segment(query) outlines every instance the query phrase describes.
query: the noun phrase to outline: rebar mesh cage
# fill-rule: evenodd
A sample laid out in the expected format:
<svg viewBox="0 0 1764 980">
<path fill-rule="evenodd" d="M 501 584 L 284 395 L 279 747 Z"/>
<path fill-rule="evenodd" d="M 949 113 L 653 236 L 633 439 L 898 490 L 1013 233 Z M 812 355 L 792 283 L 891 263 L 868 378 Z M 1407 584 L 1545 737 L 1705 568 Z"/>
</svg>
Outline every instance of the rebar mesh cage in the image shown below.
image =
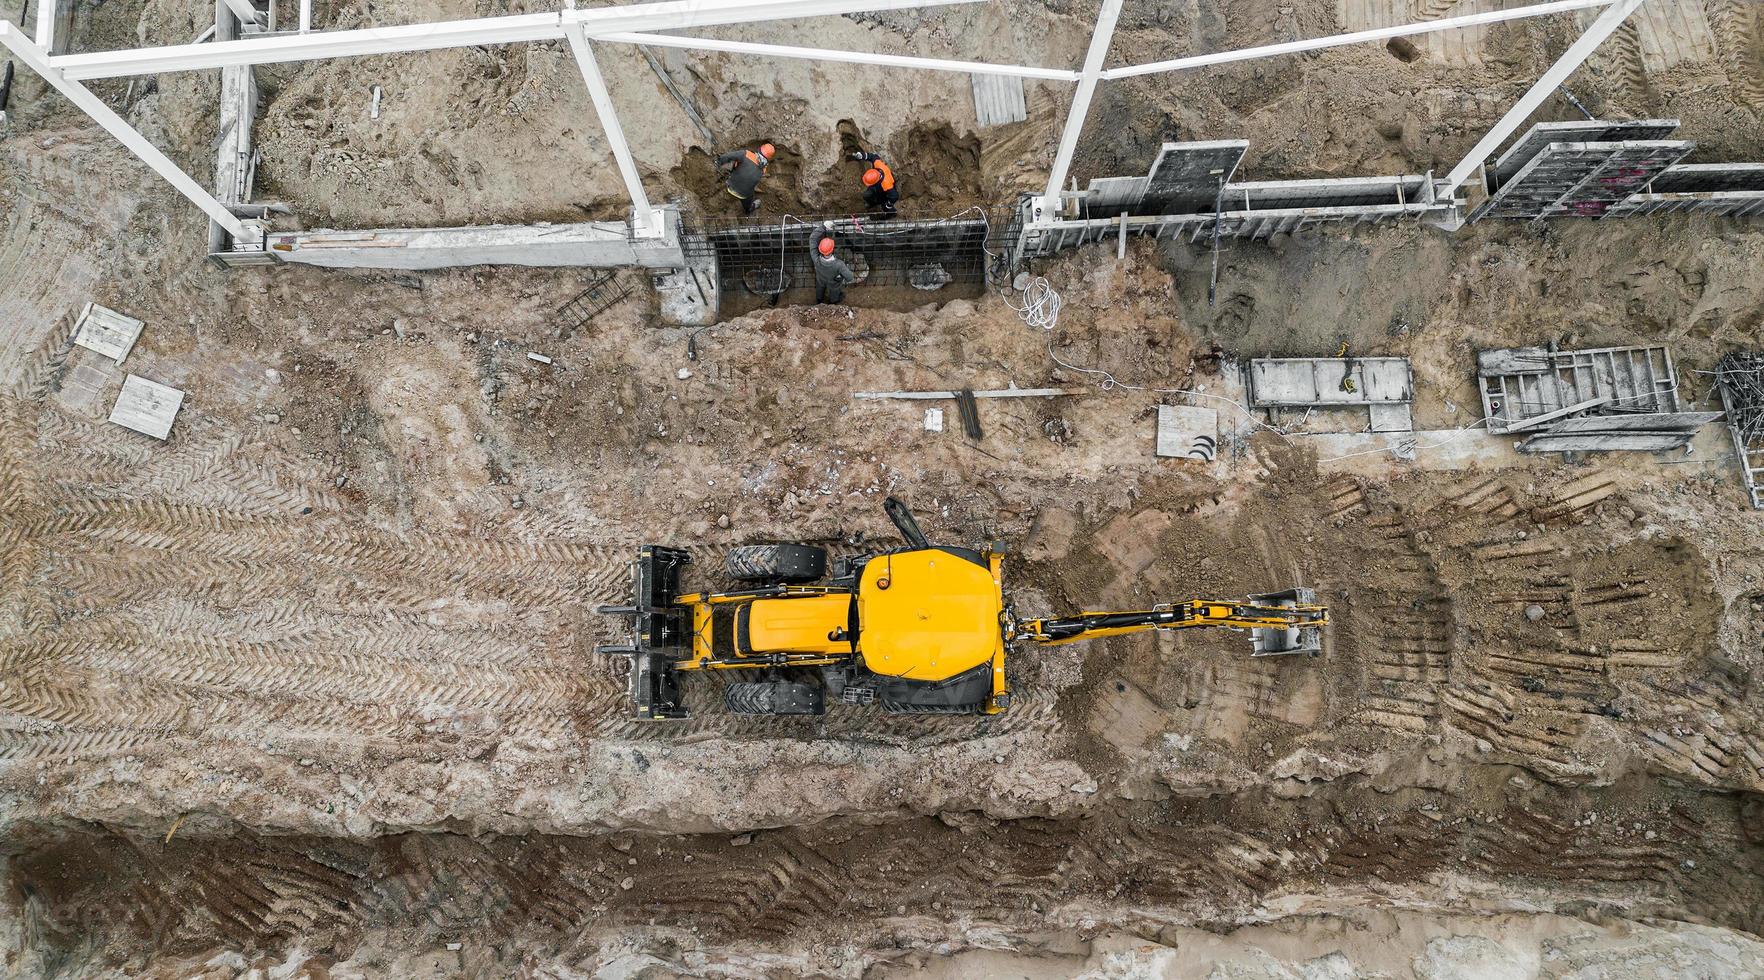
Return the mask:
<svg viewBox="0 0 1764 980">
<path fill-rule="evenodd" d="M 560 337 L 565 337 L 588 324 L 595 317 L 628 298 L 632 289 L 629 277 L 615 269 L 596 275 L 582 291 L 558 308 L 555 318 Z"/>
<path fill-rule="evenodd" d="M 682 245 L 688 259 L 715 259 L 722 287 L 764 296 L 814 285 L 812 251 L 816 232 L 830 225 L 838 256 L 851 266 L 859 280 L 850 287 L 911 287 L 931 292 L 951 283 L 981 283 L 1008 270 L 1017 232 L 1015 211 L 975 206 L 949 215 L 858 216 L 843 214 L 767 217 L 682 217 Z"/>
</svg>

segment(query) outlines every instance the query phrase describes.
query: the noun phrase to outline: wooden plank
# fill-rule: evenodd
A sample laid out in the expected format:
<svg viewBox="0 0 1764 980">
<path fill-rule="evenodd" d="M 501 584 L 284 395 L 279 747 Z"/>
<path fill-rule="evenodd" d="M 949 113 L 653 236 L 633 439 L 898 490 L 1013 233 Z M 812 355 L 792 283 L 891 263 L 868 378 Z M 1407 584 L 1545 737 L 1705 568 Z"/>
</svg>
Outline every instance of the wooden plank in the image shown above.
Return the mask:
<svg viewBox="0 0 1764 980">
<path fill-rule="evenodd" d="M 1026 103 L 1022 77 L 976 74 L 971 76 L 977 123 L 982 127 L 1001 125 L 1025 121 L 1027 117 Z"/>
<path fill-rule="evenodd" d="M 1661 435 L 1638 433 L 1583 435 L 1556 435 L 1545 433 L 1530 437 L 1520 447 L 1522 451 L 1531 452 L 1611 451 L 1655 451 L 1672 450 L 1682 447 L 1689 437 L 1685 435 Z"/>
<path fill-rule="evenodd" d="M 1080 394 L 1082 390 L 1053 388 L 1025 389 L 978 390 L 971 392 L 974 398 L 1056 397 Z M 954 391 L 895 391 L 891 392 L 853 392 L 853 398 L 867 400 L 896 399 L 919 400 L 954 399 L 961 393 Z"/>
<path fill-rule="evenodd" d="M 78 322 L 72 339 L 75 344 L 111 358 L 120 364 L 132 349 L 144 326 L 142 321 L 94 303 L 86 303 Z"/>
<path fill-rule="evenodd" d="M 1502 431 L 1510 433 L 1538 426 L 1566 416 L 1589 410 L 1612 401 L 1608 395 L 1573 404 L 1510 424 Z"/>
</svg>

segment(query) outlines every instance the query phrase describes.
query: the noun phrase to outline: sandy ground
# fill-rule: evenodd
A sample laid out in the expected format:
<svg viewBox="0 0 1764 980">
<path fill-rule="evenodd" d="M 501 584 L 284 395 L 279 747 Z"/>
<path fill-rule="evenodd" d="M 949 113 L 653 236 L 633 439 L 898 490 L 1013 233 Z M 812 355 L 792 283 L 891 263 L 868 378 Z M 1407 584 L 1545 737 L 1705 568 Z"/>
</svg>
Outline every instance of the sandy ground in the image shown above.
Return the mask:
<svg viewBox="0 0 1764 980">
<path fill-rule="evenodd" d="M 565 338 L 552 312 L 583 284 L 578 271 L 483 269 L 407 276 L 210 268 L 189 210 L 76 119 L 32 98 L 0 163 L 0 807 L 9 890 L 2 952 L 17 975 L 405 976 L 880 975 L 927 964 L 950 975 L 1248 976 L 1741 975 L 1759 972 L 1764 828 L 1759 525 L 1726 458 L 1522 460 L 1461 471 L 1320 459 L 1300 435 L 1264 431 L 1205 467 L 1151 456 L 1158 392 L 1106 389 L 1049 356 L 1142 386 L 1227 388 L 1214 357 L 1352 350 L 1414 359 L 1422 428 L 1474 422 L 1473 352 L 1514 343 L 1671 343 L 1693 401 L 1720 351 L 1756 341 L 1764 300 L 1764 232 L 1730 223 L 1687 221 L 1334 232 L 1222 254 L 1218 303 L 1207 305 L 1208 254 L 1151 242 L 1070 253 L 1041 267 L 1068 304 L 1056 333 L 1027 329 L 995 294 L 904 310 L 778 307 L 695 332 L 662 325 L 649 290 Z M 1329 648 L 1317 661 L 1250 660 L 1239 635 L 1131 637 L 1012 659 L 1016 705 L 997 719 L 894 718 L 855 708 L 819 719 L 736 719 L 721 709 L 717 678 L 693 679 L 694 721 L 661 729 L 630 722 L 593 605 L 623 597 L 626 558 L 643 541 L 695 547 L 707 583 L 727 546 L 787 536 L 850 552 L 889 535 L 879 500 L 905 496 L 936 540 L 1008 542 L 1007 584 L 1025 614 L 1312 585 L 1333 608 Z M 617 187 L 603 170 L 569 183 L 530 176 L 580 166 L 584 122 L 560 51 L 444 57 L 396 83 L 379 149 L 338 81 L 289 69 L 260 128 L 268 177 L 311 221 L 429 223 L 593 212 Z M 1172 106 L 1252 137 L 1255 167 L 1423 169 L 1465 142 L 1475 117 L 1416 116 L 1393 147 L 1351 98 L 1319 108 L 1317 91 L 1383 91 L 1401 71 L 1481 77 L 1541 63 L 1563 32 L 1547 27 L 1405 62 L 1378 50 L 1241 72 Z M 835 173 L 840 119 L 887 147 L 922 133 L 981 153 L 985 180 L 1034 172 L 1045 143 L 972 130 L 965 78 L 894 101 L 844 91 L 793 111 L 709 61 L 698 95 L 714 128 L 789 135 L 799 174 Z M 1592 90 L 1641 115 L 1710 105 L 1757 123 L 1731 30 L 1670 65 L 1659 39 L 1696 33 L 1676 22 L 1634 33 L 1634 79 Z M 1135 13 L 1120 44 L 1147 55 L 1160 32 L 1212 46 L 1253 42 L 1254 24 L 1317 34 L 1371 13 L 1306 5 L 1264 17 L 1179 4 Z M 1014 384 L 1082 387 L 1074 398 L 985 404 L 985 440 L 922 431 L 918 406 L 852 400 L 853 391 Z M 977 30 L 1009 6 L 835 24 L 882 47 L 982 56 Z M 189 391 L 171 441 L 157 444 L 103 421 L 127 371 Z M 131 117 L 200 161 L 206 79 L 134 94 Z M 124 368 L 67 343 L 74 313 L 92 298 L 149 322 Z M 657 185 L 691 193 L 689 124 L 644 133 Z M 1090 165 L 1142 169 L 1157 130 L 1140 125 L 1089 142 Z M 1073 39 L 1010 21 L 1025 60 L 1075 58 Z M 655 79 L 636 56 L 607 68 L 624 99 Z M 351 157 L 361 179 L 314 156 L 315 141 Z M 1743 125 L 1724 134 L 1737 153 L 1764 156 Z M 832 175 L 800 191 L 805 206 L 838 193 Z M 192 28 L 149 6 L 142 30 Z M 806 65 L 777 90 L 818 91 Z M 135 26 L 111 10 L 91 30 Z"/>
</svg>

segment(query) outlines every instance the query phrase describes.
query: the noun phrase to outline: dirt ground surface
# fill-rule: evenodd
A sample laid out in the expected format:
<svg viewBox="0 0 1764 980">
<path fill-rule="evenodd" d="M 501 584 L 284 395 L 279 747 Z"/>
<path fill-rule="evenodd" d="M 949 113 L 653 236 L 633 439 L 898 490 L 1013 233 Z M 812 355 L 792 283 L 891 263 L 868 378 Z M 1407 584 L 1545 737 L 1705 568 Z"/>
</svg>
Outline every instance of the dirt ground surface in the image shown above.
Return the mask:
<svg viewBox="0 0 1764 980">
<path fill-rule="evenodd" d="M 1330 231 L 1226 248 L 1210 305 L 1211 254 L 1164 241 L 1076 250 L 1037 267 L 1064 296 L 1058 330 L 1029 329 L 995 292 L 904 309 L 778 306 L 701 329 L 666 325 L 648 288 L 574 332 L 554 322 L 586 271 L 485 268 L 410 275 L 210 267 L 195 213 L 23 72 L 0 170 L 0 821 L 6 884 L 0 956 L 16 976 L 535 977 L 789 976 L 1446 977 L 1764 976 L 1764 557 L 1722 432 L 1687 456 L 1520 457 L 1469 433 L 1409 464 L 1318 449 L 1327 421 L 1277 417 L 1206 464 L 1153 457 L 1156 407 L 1187 387 L 1225 398 L 1242 357 L 1357 352 L 1413 359 L 1418 429 L 1459 429 L 1477 421 L 1476 350 L 1534 343 L 1671 345 L 1688 402 L 1703 402 L 1720 352 L 1760 342 L 1764 230 L 1706 219 Z M 693 547 L 695 580 L 714 585 L 729 546 L 790 538 L 852 554 L 891 538 L 881 499 L 902 496 L 940 543 L 1007 542 L 1006 587 L 1024 615 L 1313 586 L 1333 617 L 1323 657 L 1251 659 L 1242 635 L 1187 632 L 1016 652 L 1008 665 L 1016 703 L 999 717 L 899 717 L 850 706 L 818 719 L 731 716 L 715 676 L 689 680 L 692 721 L 660 727 L 631 721 L 618 664 L 590 652 L 616 635 L 592 607 L 626 599 L 628 559 L 642 542 Z M 566 50 L 535 46 L 270 69 L 260 184 L 310 226 L 558 219 L 621 213 L 619 187 Z M 1103 88 L 1077 175 L 1142 172 L 1160 139 L 1246 137 L 1258 178 L 1446 167 L 1572 37 L 1568 17 L 1391 51 L 1376 47 Z M 1044 180 L 1066 93 L 1030 85 L 1030 122 L 977 133 L 966 78 L 656 52 L 720 139 L 706 147 L 638 52 L 613 47 L 603 58 L 615 99 L 654 106 L 659 122 L 631 132 L 647 181 L 708 209 L 708 154 L 768 137 L 786 151 L 768 186 L 777 206 L 838 210 L 854 180 L 838 153 L 859 144 L 902 155 L 903 184 L 937 173 L 939 207 Z M 1678 115 L 1712 159 L 1764 159 L 1760 12 L 1742 3 L 1687 0 L 1636 20 L 1569 87 L 1610 115 Z M 729 31 L 729 36 L 1052 64 L 1077 62 L 1095 5 L 1023 1 Z M 1115 57 L 1142 60 L 1457 12 L 1449 2 L 1130 3 Z M 210 167 L 215 79 L 165 76 L 155 86 L 95 86 L 194 172 Z M 921 404 L 853 399 L 854 391 L 1074 387 L 1073 397 L 984 402 L 984 439 L 923 430 Z M 206 15 L 154 2 L 81 8 L 85 47 L 189 39 Z M 105 421 L 128 372 L 187 391 L 172 437 L 161 444 Z M 147 321 L 124 366 L 69 343 L 74 317 L 92 299 Z M 367 6 L 318 4 L 325 27 L 387 22 Z M 502 11 L 407 2 L 398 21 Z M 371 84 L 387 90 L 377 127 L 365 110 Z"/>
</svg>

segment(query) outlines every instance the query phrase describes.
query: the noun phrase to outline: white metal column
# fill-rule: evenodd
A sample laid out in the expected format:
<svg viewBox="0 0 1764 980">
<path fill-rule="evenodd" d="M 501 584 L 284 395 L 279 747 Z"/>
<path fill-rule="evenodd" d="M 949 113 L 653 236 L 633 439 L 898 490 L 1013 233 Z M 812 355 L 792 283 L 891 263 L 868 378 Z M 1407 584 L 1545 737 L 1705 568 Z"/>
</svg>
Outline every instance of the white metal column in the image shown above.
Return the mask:
<svg viewBox="0 0 1764 980">
<path fill-rule="evenodd" d="M 71 102 L 92 117 L 98 124 L 228 232 L 237 240 L 257 240 L 257 234 L 249 230 L 235 215 L 83 85 L 66 78 L 62 71 L 52 68 L 43 49 L 22 34 L 17 27 L 5 21 L 0 21 L 0 43 Z"/>
<path fill-rule="evenodd" d="M 55 48 L 55 21 L 60 0 L 39 0 L 35 41 L 37 45 L 47 52 L 53 52 Z"/>
<path fill-rule="evenodd" d="M 1117 20 L 1122 7 L 1122 0 L 1104 0 L 1092 36 L 1078 85 L 1044 194 L 1043 211 L 1049 218 L 1057 208 L 1058 195 L 1065 181 L 1083 125 L 1109 49 Z"/>
<path fill-rule="evenodd" d="M 1450 197 L 1534 111 L 1646 0 L 1618 0 L 1600 14 L 1594 22 L 1469 152 L 1448 175 L 1438 190 L 1438 195 Z"/>
<path fill-rule="evenodd" d="M 592 50 L 580 23 L 565 24 L 567 38 L 590 94 L 612 153 L 631 200 L 633 208 L 633 232 L 640 237 L 660 237 L 664 231 L 660 217 L 651 207 L 634 162 L 619 119 Z"/>
</svg>

